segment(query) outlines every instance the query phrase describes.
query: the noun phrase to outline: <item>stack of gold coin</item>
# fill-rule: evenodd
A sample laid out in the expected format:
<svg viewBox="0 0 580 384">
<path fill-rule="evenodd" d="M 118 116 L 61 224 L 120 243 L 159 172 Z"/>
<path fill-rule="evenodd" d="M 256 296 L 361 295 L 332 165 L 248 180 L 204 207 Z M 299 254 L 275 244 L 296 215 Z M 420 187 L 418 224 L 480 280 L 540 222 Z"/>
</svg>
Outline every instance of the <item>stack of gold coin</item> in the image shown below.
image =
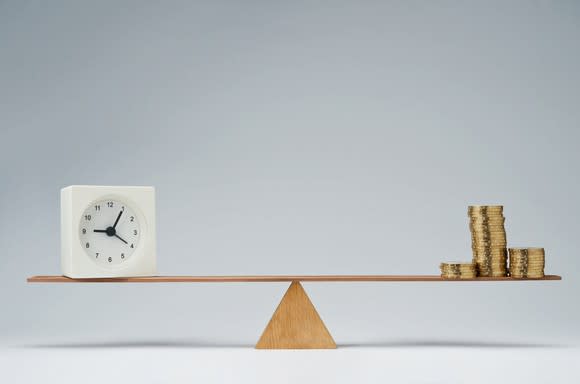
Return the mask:
<svg viewBox="0 0 580 384">
<path fill-rule="evenodd" d="M 476 266 L 477 272 L 479 276 L 484 276 L 499 277 L 507 275 L 507 269 L 506 265 L 507 259 L 507 240 L 504 225 L 505 219 L 503 215 L 503 206 L 468 206 L 468 215 L 470 219 L 470 227 L 472 242 L 473 262 Z"/>
<path fill-rule="evenodd" d="M 475 264 L 471 263 L 459 262 L 449 262 L 440 264 L 441 274 L 442 278 L 457 279 L 469 279 L 477 277 L 476 268 Z"/>
<path fill-rule="evenodd" d="M 509 248 L 509 268 L 510 276 L 514 278 L 540 278 L 544 277 L 545 257 L 545 253 L 543 248 Z"/>
</svg>

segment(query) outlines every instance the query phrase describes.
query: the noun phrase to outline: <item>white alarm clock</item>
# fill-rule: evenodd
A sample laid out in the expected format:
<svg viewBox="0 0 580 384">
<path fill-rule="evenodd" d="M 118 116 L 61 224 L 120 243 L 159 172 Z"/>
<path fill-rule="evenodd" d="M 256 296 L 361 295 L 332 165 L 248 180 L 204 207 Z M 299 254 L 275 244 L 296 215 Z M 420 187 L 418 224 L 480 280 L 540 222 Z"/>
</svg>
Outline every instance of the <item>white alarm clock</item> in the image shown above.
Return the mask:
<svg viewBox="0 0 580 384">
<path fill-rule="evenodd" d="M 61 189 L 61 265 L 63 275 L 73 278 L 151 276 L 156 274 L 155 188 L 151 187 L 127 186 L 97 186 L 75 185 Z"/>
</svg>

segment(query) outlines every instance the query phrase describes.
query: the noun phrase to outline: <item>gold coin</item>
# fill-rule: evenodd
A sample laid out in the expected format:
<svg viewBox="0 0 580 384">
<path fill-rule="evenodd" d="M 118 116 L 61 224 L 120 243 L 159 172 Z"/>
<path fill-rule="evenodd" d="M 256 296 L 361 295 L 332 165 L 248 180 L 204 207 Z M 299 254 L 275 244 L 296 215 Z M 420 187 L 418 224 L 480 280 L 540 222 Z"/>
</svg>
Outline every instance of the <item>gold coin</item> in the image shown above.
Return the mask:
<svg viewBox="0 0 580 384">
<path fill-rule="evenodd" d="M 489 246 L 485 246 L 473 245 L 473 243 L 471 248 L 473 252 L 478 252 L 476 253 L 480 255 L 491 256 L 501 256 L 506 258 L 508 257 L 506 248 L 502 246 L 495 246 L 491 247 Z"/>
<path fill-rule="evenodd" d="M 487 240 L 479 239 L 480 240 L 473 239 L 472 242 L 472 249 L 483 249 L 481 250 L 497 248 L 505 249 L 506 243 L 507 242 L 500 240 L 502 239 Z"/>
<path fill-rule="evenodd" d="M 498 268 L 505 269 L 507 268 L 507 264 L 503 263 L 495 263 L 483 262 L 479 262 L 475 265 L 477 265 L 477 268 L 496 269 Z"/>
<path fill-rule="evenodd" d="M 507 244 L 506 246 L 507 239 L 503 239 L 498 237 L 488 238 L 472 236 L 471 241 L 472 239 L 472 246 L 482 247 L 489 247 L 489 245 L 502 245 L 502 249 L 506 249 Z"/>
<path fill-rule="evenodd" d="M 507 255 L 506 254 L 501 252 L 503 248 L 503 246 L 483 246 L 485 247 L 477 246 L 472 246 L 472 255 L 476 255 L 482 257 L 502 257 L 507 259 Z"/>
<path fill-rule="evenodd" d="M 448 265 L 465 266 L 472 266 L 472 263 L 467 261 L 463 261 L 459 262 L 460 261 L 455 262 L 456 261 L 452 262 L 442 262 L 441 265 Z"/>
<path fill-rule="evenodd" d="M 481 259 L 480 259 L 476 259 L 475 262 L 477 266 L 501 267 L 507 266 L 507 262 L 504 260 Z"/>
<path fill-rule="evenodd" d="M 545 257 L 545 254 L 543 253 L 537 253 L 519 252 L 509 251 L 510 254 L 514 257 Z"/>
<path fill-rule="evenodd" d="M 504 260 L 481 259 L 479 259 L 477 260 L 476 261 L 476 265 L 481 266 L 483 265 L 488 266 L 503 266 L 507 265 L 506 261 Z"/>
<path fill-rule="evenodd" d="M 539 274 L 537 275 L 511 275 L 512 278 L 523 279 L 540 279 L 546 276 L 543 274 Z"/>
<path fill-rule="evenodd" d="M 466 276 L 464 275 L 448 275 L 442 274 L 441 277 L 447 279 L 472 279 L 478 277 L 475 275 Z"/>
<path fill-rule="evenodd" d="M 532 256 L 530 255 L 526 255 L 522 256 L 520 255 L 516 255 L 510 254 L 509 256 L 511 260 L 518 261 L 541 261 L 545 260 L 545 256 L 541 255 Z"/>
<path fill-rule="evenodd" d="M 478 263 L 477 265 L 477 269 L 496 270 L 506 270 L 508 269 L 507 265 L 503 264 L 496 264 L 482 263 Z"/>
<path fill-rule="evenodd" d="M 497 211 L 495 212 L 474 212 L 468 213 L 468 217 L 472 219 L 479 219 L 484 220 L 489 218 L 496 219 L 501 219 L 505 218 L 505 217 L 502 212 Z"/>
<path fill-rule="evenodd" d="M 507 254 L 505 246 L 501 244 L 487 244 L 479 242 L 474 244 L 473 245 L 473 242 L 471 247 L 473 251 L 480 251 L 483 253 L 492 253 L 504 255 L 506 258 Z"/>
<path fill-rule="evenodd" d="M 470 213 L 472 214 L 468 214 L 468 218 L 473 221 L 482 221 L 497 220 L 504 221 L 505 219 L 505 215 L 504 217 L 502 213 L 492 213 L 480 214 L 476 214 Z"/>
<path fill-rule="evenodd" d="M 505 236 L 507 231 L 503 228 L 492 228 L 486 227 L 488 228 L 470 228 L 470 233 L 472 236 L 477 235 L 496 235 L 494 236 L 500 235 Z"/>
<path fill-rule="evenodd" d="M 444 263 L 440 264 L 441 267 L 458 268 L 473 268 L 473 263 L 465 264 L 457 264 Z"/>
<path fill-rule="evenodd" d="M 515 260 L 510 258 L 510 264 L 519 265 L 517 264 L 526 265 L 543 265 L 545 264 L 545 260 Z"/>
<path fill-rule="evenodd" d="M 509 254 L 510 258 L 514 259 L 523 260 L 532 259 L 537 260 L 541 260 L 545 259 L 545 255 L 541 254 L 519 254 L 512 252 L 510 253 Z"/>
<path fill-rule="evenodd" d="M 482 210 L 480 211 L 474 210 L 467 212 L 468 217 L 492 217 L 503 216 L 503 210 Z"/>
<path fill-rule="evenodd" d="M 510 254 L 517 255 L 532 255 L 536 256 L 541 255 L 541 256 L 545 255 L 545 252 L 541 249 L 519 249 L 509 248 L 509 250 Z"/>
<path fill-rule="evenodd" d="M 488 247 L 499 246 L 504 248 L 507 244 L 507 240 L 499 238 L 486 239 L 480 238 L 472 238 L 472 246 L 477 247 Z"/>
<path fill-rule="evenodd" d="M 469 222 L 470 224 L 479 225 L 501 225 L 505 224 L 505 217 L 500 215 L 496 216 L 483 216 L 480 215 L 476 216 L 468 216 L 469 218 Z"/>
<path fill-rule="evenodd" d="M 470 232 L 481 233 L 504 233 L 506 228 L 502 225 L 483 225 L 475 224 L 469 223 Z"/>
<path fill-rule="evenodd" d="M 472 242 L 472 246 L 474 241 L 477 242 L 483 243 L 492 241 L 497 242 L 507 242 L 507 238 L 504 236 L 484 236 L 472 235 L 471 238 Z M 506 250 L 507 250 L 507 245 L 505 246 Z"/>
<path fill-rule="evenodd" d="M 488 238 L 496 238 L 505 239 L 507 238 L 506 233 L 505 231 L 483 231 L 475 230 L 470 232 L 471 238 L 479 238 L 483 239 Z"/>
<path fill-rule="evenodd" d="M 482 217 L 474 218 L 473 217 L 469 220 L 469 224 L 474 227 L 501 227 L 505 226 L 505 218 L 501 217 L 491 218 L 480 218 Z"/>
<path fill-rule="evenodd" d="M 518 261 L 510 260 L 510 265 L 527 265 L 534 266 L 545 265 L 545 261 L 541 260 L 542 261 Z"/>
<path fill-rule="evenodd" d="M 470 233 L 472 240 L 474 237 L 481 238 L 507 238 L 506 235 L 506 231 L 504 230 L 493 231 L 485 230 L 471 230 Z"/>
<path fill-rule="evenodd" d="M 506 256 L 501 254 L 492 254 L 480 252 L 473 255 L 473 259 L 478 260 L 489 260 L 506 262 L 508 260 Z"/>
<path fill-rule="evenodd" d="M 495 274 L 487 273 L 489 274 L 480 273 L 479 276 L 484 277 L 507 277 L 507 273 L 499 273 Z"/>
<path fill-rule="evenodd" d="M 505 228 L 502 226 L 478 226 L 470 225 L 470 231 L 472 234 L 476 233 L 482 233 L 501 234 L 505 234 L 506 232 Z"/>
<path fill-rule="evenodd" d="M 491 268 L 481 267 L 476 270 L 481 274 L 487 274 L 487 275 L 495 273 L 507 273 L 508 269 L 504 268 Z"/>
<path fill-rule="evenodd" d="M 506 262 L 508 260 L 504 255 L 498 254 L 486 254 L 481 252 L 479 253 L 475 253 L 473 256 L 473 260 L 489 260 Z"/>
<path fill-rule="evenodd" d="M 473 232 L 471 235 L 471 240 L 477 240 L 481 241 L 492 240 L 499 240 L 506 241 L 507 239 L 505 233 L 497 232 L 499 233 L 485 232 Z"/>
<path fill-rule="evenodd" d="M 503 206 L 501 205 L 471 205 L 469 206 L 468 207 L 468 213 L 489 212 L 503 212 Z"/>
</svg>

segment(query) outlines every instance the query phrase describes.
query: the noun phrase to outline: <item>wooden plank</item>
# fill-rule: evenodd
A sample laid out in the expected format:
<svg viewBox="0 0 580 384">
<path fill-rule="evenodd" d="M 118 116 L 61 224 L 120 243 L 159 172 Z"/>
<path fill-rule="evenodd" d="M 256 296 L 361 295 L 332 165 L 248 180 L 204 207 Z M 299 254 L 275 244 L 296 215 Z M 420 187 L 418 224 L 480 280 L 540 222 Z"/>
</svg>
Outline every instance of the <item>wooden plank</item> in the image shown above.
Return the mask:
<svg viewBox="0 0 580 384">
<path fill-rule="evenodd" d="M 112 278 L 94 278 L 74 279 L 62 276 L 55 275 L 51 276 L 33 276 L 26 279 L 30 283 L 184 283 L 237 282 L 291 282 L 295 281 L 308 282 L 456 282 L 479 281 L 531 281 L 554 280 L 561 280 L 561 277 L 556 275 L 548 275 L 539 279 L 518 279 L 507 277 L 480 277 L 473 279 L 445 279 L 438 275 L 276 275 L 202 276 L 164 276 L 142 277 Z"/>
</svg>

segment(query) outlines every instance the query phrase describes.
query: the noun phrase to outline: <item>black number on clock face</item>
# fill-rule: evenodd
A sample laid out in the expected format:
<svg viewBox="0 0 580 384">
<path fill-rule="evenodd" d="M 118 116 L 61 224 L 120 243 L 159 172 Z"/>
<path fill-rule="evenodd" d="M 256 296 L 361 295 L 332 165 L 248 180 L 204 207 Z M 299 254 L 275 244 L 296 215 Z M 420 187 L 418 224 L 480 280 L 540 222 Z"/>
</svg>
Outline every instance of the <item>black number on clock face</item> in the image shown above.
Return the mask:
<svg viewBox="0 0 580 384">
<path fill-rule="evenodd" d="M 112 262 L 112 257 L 109 257 L 108 260 L 110 262 Z"/>
<path fill-rule="evenodd" d="M 124 259 L 125 257 L 124 253 L 121 253 L 120 257 L 122 258 L 120 259 Z"/>
<path fill-rule="evenodd" d="M 95 205 L 95 211 L 100 211 L 100 205 Z"/>
<path fill-rule="evenodd" d="M 107 206 L 110 208 L 112 208 L 114 205 L 114 203 L 112 202 L 107 202 Z"/>
<path fill-rule="evenodd" d="M 84 216 L 85 220 L 90 221 L 91 219 L 91 215 L 86 215 Z"/>
<path fill-rule="evenodd" d="M 87 242 L 85 246 L 87 248 L 91 247 L 90 246 L 89 242 Z"/>
</svg>

